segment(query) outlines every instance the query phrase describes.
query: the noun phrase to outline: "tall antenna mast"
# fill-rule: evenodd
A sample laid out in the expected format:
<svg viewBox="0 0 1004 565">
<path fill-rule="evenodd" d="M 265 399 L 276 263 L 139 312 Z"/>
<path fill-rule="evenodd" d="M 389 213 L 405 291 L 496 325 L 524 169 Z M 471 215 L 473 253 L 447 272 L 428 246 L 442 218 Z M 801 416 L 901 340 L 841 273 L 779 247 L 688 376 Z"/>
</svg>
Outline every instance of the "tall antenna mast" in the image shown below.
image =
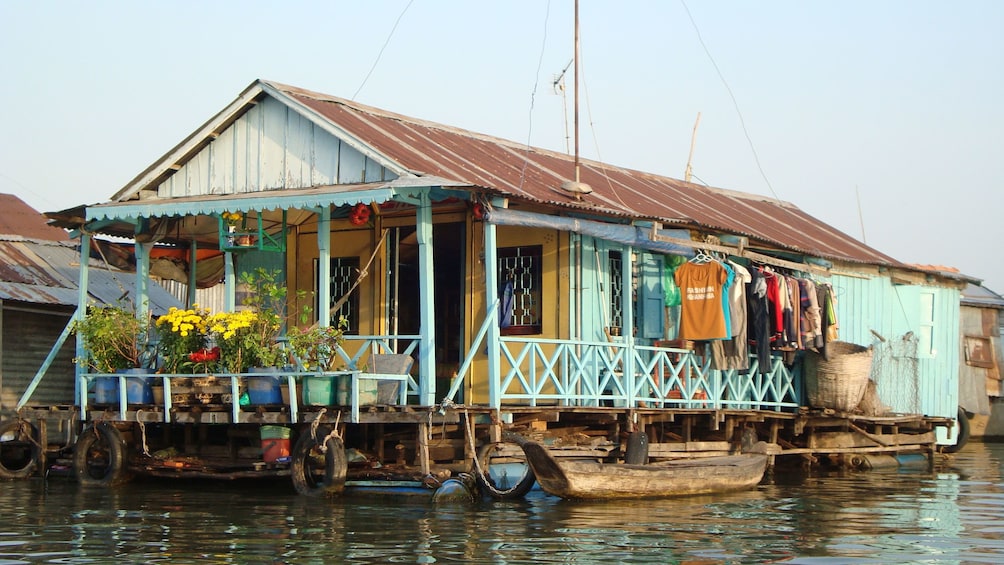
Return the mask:
<svg viewBox="0 0 1004 565">
<path fill-rule="evenodd" d="M 559 74 L 555 78 L 553 82 L 553 88 L 562 95 L 563 118 L 566 148 L 566 154 L 571 152 L 569 145 L 570 139 L 568 128 L 567 109 L 567 99 L 564 78 L 569 68 L 573 63 L 574 57 Z"/>
<path fill-rule="evenodd" d="M 576 0 L 574 6 L 574 87 L 574 175 L 574 181 L 566 181 L 560 186 L 564 190 L 576 194 L 576 198 L 581 200 L 581 195 L 591 193 L 592 189 L 587 184 L 580 182 L 579 135 L 579 69 L 580 47 L 579 22 L 579 1 Z"/>
<path fill-rule="evenodd" d="M 690 150 L 685 171 L 685 181 L 689 183 L 692 177 L 692 164 L 691 166 L 696 140 L 696 135 L 701 115 L 699 111 L 693 129 Z"/>
</svg>

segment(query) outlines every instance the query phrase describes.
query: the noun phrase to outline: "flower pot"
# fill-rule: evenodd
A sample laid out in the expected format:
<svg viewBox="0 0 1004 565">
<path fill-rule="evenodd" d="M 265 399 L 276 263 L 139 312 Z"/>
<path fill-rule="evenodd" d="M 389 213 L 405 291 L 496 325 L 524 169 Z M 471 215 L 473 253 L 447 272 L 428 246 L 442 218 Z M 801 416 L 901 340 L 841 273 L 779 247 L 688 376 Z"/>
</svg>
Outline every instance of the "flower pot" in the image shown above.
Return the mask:
<svg viewBox="0 0 1004 565">
<path fill-rule="evenodd" d="M 251 376 L 247 377 L 247 389 L 250 405 L 257 405 L 282 404 L 282 391 L 283 377 L 278 374 L 278 367 L 253 367 L 248 369 L 248 373 L 262 373 L 264 376 Z"/>
<path fill-rule="evenodd" d="M 131 376 L 126 378 L 126 399 L 128 404 L 153 404 L 152 377 L 146 376 L 147 370 L 140 368 L 134 368 L 132 369 L 123 369 L 116 372 L 120 374 L 139 374 L 145 376 Z"/>
<path fill-rule="evenodd" d="M 99 377 L 94 380 L 94 389 L 93 402 L 97 404 L 109 404 L 119 402 L 118 385 L 118 377 Z"/>
<path fill-rule="evenodd" d="M 335 398 L 336 388 L 334 381 L 335 377 L 315 376 L 305 376 L 303 382 L 303 400 L 304 404 L 312 406 L 328 406 L 336 404 Z"/>
</svg>

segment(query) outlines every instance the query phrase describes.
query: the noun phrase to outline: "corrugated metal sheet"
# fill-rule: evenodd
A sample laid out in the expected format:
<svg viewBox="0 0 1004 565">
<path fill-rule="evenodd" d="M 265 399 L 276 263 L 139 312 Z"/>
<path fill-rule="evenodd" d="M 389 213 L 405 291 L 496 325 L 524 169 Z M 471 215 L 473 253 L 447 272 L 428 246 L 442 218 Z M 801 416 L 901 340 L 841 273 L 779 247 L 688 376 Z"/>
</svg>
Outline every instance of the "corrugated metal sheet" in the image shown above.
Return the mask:
<svg viewBox="0 0 1004 565">
<path fill-rule="evenodd" d="M 896 260 L 877 251 L 805 213 L 793 205 L 764 197 L 708 187 L 592 161 L 582 161 L 581 181 L 590 185 L 594 191 L 580 201 L 556 188 L 573 176 L 573 158 L 569 155 L 533 148 L 517 143 L 389 113 L 341 99 L 281 84 L 265 82 L 270 86 L 329 120 L 416 174 L 440 176 L 495 190 L 507 196 L 587 211 L 700 226 L 733 233 L 822 257 L 877 264 L 899 264 Z"/>
<path fill-rule="evenodd" d="M 256 81 L 227 107 L 116 194 L 113 201 L 133 200 L 143 190 L 156 190 L 181 168 L 198 165 L 199 173 L 225 184 L 227 178 L 234 185 L 223 187 L 230 193 L 238 193 L 238 186 L 263 188 L 278 183 L 287 189 L 306 188 L 295 183 L 320 183 L 335 175 L 318 174 L 317 163 L 306 164 L 302 156 L 310 154 L 309 140 L 283 141 L 283 147 L 255 149 L 293 160 L 282 167 L 283 178 L 250 183 L 246 176 L 263 173 L 229 161 L 226 152 L 202 151 L 220 138 L 231 139 L 233 147 L 261 129 L 250 128 L 271 116 L 278 120 L 279 113 L 254 110 L 260 103 L 268 107 L 267 95 L 276 99 L 296 113 L 271 126 L 287 134 L 327 132 L 355 153 L 393 174 L 440 177 L 514 199 L 544 204 L 566 210 L 625 219 L 650 219 L 681 227 L 694 227 L 746 236 L 752 241 L 824 258 L 869 264 L 902 266 L 899 262 L 801 211 L 796 206 L 765 197 L 704 186 L 588 160 L 582 161 L 581 179 L 594 190 L 580 200 L 557 187 L 574 176 L 572 156 L 443 125 L 402 116 L 335 97 L 269 81 Z M 250 112 L 261 112 L 257 123 L 252 117 L 245 120 L 244 133 L 227 129 Z M 218 152 L 218 169 L 210 162 L 192 163 L 193 159 L 208 160 Z M 373 169 L 365 163 L 355 167 L 369 175 Z M 320 146 L 333 149 L 335 144 L 327 141 Z M 337 174 L 338 182 L 349 180 Z M 251 158 L 244 154 L 242 163 Z"/>
<path fill-rule="evenodd" d="M 79 265 L 80 256 L 76 242 L 34 240 L 16 236 L 0 236 L 0 300 L 37 304 L 76 306 L 78 299 Z M 135 274 L 126 272 L 106 270 L 96 261 L 92 261 L 89 276 L 88 294 L 96 302 L 106 304 L 118 303 L 120 299 L 135 296 Z M 150 285 L 150 309 L 153 314 L 165 313 L 169 307 L 179 305 L 178 301 L 153 280 Z"/>
<path fill-rule="evenodd" d="M 0 417 L 6 418 L 11 416 L 22 394 L 39 369 L 73 313 L 73 307 L 33 307 L 25 312 L 6 303 L 3 310 L 2 328 L 3 352 L 0 395 Z M 32 395 L 32 404 L 45 405 L 73 405 L 75 340 L 69 339 L 60 350 Z"/>
<path fill-rule="evenodd" d="M 27 238 L 42 240 L 63 241 L 70 240 L 67 232 L 62 229 L 48 225 L 44 216 L 14 195 L 8 194 L 0 194 L 0 208 L 3 212 L 0 216 L 0 234 L 17 235 Z"/>
</svg>

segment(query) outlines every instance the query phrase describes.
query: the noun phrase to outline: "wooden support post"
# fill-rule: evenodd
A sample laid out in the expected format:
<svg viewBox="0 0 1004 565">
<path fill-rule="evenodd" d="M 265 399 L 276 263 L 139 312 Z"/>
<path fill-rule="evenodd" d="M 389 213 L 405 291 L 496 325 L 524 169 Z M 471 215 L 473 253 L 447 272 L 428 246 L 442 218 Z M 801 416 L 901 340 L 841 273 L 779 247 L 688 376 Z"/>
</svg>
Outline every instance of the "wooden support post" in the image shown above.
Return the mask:
<svg viewBox="0 0 1004 565">
<path fill-rule="evenodd" d="M 429 428 L 428 424 L 423 422 L 418 425 L 417 455 L 421 472 L 423 476 L 430 474 L 431 468 L 429 453 Z"/>
<path fill-rule="evenodd" d="M 45 417 L 40 417 L 37 421 L 38 425 L 40 448 L 40 452 L 38 464 L 36 468 L 36 473 L 40 476 L 44 476 L 45 470 L 47 468 L 46 455 L 48 444 L 48 438 L 47 421 Z"/>
</svg>

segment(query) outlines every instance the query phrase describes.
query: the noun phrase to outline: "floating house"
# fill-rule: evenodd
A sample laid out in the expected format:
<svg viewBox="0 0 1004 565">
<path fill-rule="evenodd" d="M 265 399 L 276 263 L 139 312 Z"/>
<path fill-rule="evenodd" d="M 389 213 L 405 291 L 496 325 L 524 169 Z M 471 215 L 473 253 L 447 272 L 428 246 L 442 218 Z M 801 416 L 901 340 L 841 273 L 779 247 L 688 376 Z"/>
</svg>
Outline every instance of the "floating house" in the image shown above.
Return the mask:
<svg viewBox="0 0 1004 565">
<path fill-rule="evenodd" d="M 1004 437 L 1004 406 L 1001 399 L 1004 395 L 1001 383 L 1004 364 L 1004 350 L 1001 343 L 1001 329 L 1004 325 L 1004 298 L 987 288 L 970 283 L 963 291 L 960 312 L 960 413 L 958 417 L 961 430 L 969 430 L 972 437 Z"/>
<path fill-rule="evenodd" d="M 220 280 L 224 311 L 241 308 L 244 275 L 268 271 L 286 292 L 282 312 L 287 333 L 295 327 L 341 327 L 335 362 L 318 367 L 296 362 L 279 370 L 282 396 L 241 402 L 256 376 L 241 370 L 178 374 L 151 366 L 147 371 L 164 392 L 160 402 L 96 402 L 94 383 L 106 377 L 78 366 L 78 409 L 85 425 L 74 463 L 81 481 L 116 482 L 125 466 L 158 475 L 290 474 L 300 493 L 321 493 L 378 479 L 428 485 L 465 470 L 485 477 L 493 495 L 518 494 L 526 485 L 525 475 L 508 482 L 491 473 L 520 457 L 504 439 L 506 430 L 532 436 L 567 456 L 619 458 L 628 432 L 646 431 L 650 458 L 666 458 L 736 451 L 753 438 L 768 442 L 776 459 L 846 463 L 876 454 L 926 453 L 953 443 L 959 393 L 959 299 L 967 278 L 908 266 L 807 214 L 791 203 L 618 167 L 409 117 L 276 82 L 256 80 L 223 109 L 102 204 L 49 214 L 55 224 L 75 231 L 86 250 L 92 233 L 135 239 L 136 281 L 149 280 L 151 258 L 170 254 L 191 288 Z M 808 397 L 806 361 L 835 343 L 855 344 L 868 352 L 870 373 L 884 410 L 865 413 Z M 687 278 L 710 263 L 769 282 L 748 292 L 783 289 L 793 317 L 787 334 L 759 323 L 785 323 L 776 307 L 729 320 L 728 333 L 696 327 L 708 321 L 689 300 L 722 300 L 723 281 L 698 284 Z M 291 446 L 263 458 L 266 445 Z M 815 313 L 811 332 L 798 320 Z"/>
</svg>

